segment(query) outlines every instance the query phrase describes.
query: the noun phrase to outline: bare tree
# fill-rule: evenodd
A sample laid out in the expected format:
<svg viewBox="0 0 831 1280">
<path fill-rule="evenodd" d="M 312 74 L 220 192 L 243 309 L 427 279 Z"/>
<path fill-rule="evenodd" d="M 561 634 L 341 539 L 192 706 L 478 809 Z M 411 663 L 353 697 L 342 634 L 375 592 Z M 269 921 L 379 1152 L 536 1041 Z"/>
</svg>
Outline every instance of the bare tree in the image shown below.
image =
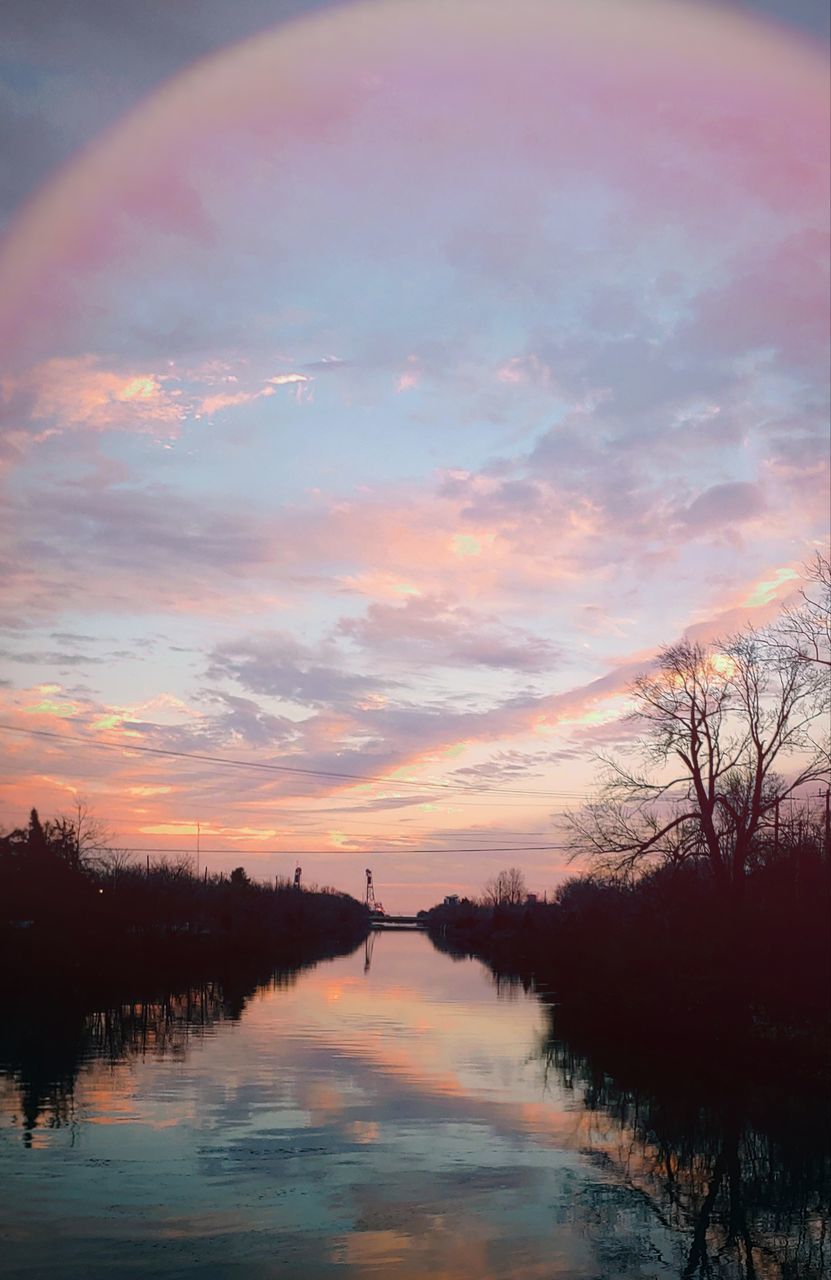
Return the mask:
<svg viewBox="0 0 831 1280">
<path fill-rule="evenodd" d="M 170 883 L 181 883 L 195 879 L 193 862 L 189 854 L 183 852 L 169 856 L 165 855 L 154 858 L 150 864 L 151 874 Z"/>
<path fill-rule="evenodd" d="M 506 905 L 519 905 L 525 901 L 527 893 L 524 876 L 521 870 L 515 867 L 501 871 L 486 883 L 483 893 L 483 902 L 487 905 L 493 906 Z"/>
<path fill-rule="evenodd" d="M 706 862 L 720 891 L 733 898 L 740 894 L 757 834 L 770 821 L 782 800 L 810 782 L 829 775 L 828 745 L 817 740 L 824 719 L 819 671 L 801 655 L 773 649 L 751 631 L 712 648 L 686 641 L 662 651 L 656 670 L 639 678 L 634 685 L 635 717 L 645 730 L 638 746 L 643 771 L 634 770 L 615 760 L 607 759 L 605 783 L 597 801 L 571 818 L 572 856 L 587 855 L 598 869 L 621 876 L 633 875 L 652 862 L 667 863 L 698 859 Z M 790 765 L 787 781 L 779 771 Z"/>
<path fill-rule="evenodd" d="M 138 865 L 135 855 L 127 850 L 114 848 L 108 848 L 101 851 L 96 857 L 96 868 L 100 875 L 115 884 L 123 875 L 135 871 Z"/>
<path fill-rule="evenodd" d="M 111 853 L 112 838 L 105 825 L 94 816 L 91 807 L 85 799 L 78 797 L 71 815 L 64 815 L 48 825 L 51 833 L 61 845 L 64 858 L 77 869 L 92 869 Z"/>
<path fill-rule="evenodd" d="M 799 603 L 786 607 L 777 621 L 766 634 L 765 639 L 782 657 L 796 659 L 826 668 L 831 668 L 831 561 L 817 552 L 812 563 L 804 568 L 808 585 L 801 589 Z"/>
</svg>

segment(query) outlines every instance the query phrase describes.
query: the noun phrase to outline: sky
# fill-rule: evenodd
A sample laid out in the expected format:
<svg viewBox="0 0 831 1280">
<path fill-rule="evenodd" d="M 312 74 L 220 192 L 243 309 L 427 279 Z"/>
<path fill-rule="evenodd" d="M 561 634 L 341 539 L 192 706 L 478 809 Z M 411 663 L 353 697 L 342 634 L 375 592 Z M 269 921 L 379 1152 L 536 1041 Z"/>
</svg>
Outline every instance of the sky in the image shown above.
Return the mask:
<svg viewBox="0 0 831 1280">
<path fill-rule="evenodd" d="M 17 826 L 34 803 L 45 818 L 86 802 L 120 848 L 185 851 L 213 871 L 243 864 L 254 877 L 292 873 L 361 895 L 367 865 L 388 908 L 414 910 L 451 893 L 476 893 L 500 866 L 521 865 L 532 890 L 549 891 L 566 876 L 563 813 L 593 793 L 598 753 L 631 745 L 628 687 L 666 642 L 720 636 L 770 619 L 799 589 L 805 563 L 828 543 L 828 15 L 825 3 L 694 4 L 675 0 L 389 0 L 352 4 L 245 1 L 114 6 L 102 0 L 6 0 L 0 82 L 4 136 L 0 174 L 0 470 L 3 482 L 0 625 L 0 825 Z"/>
</svg>

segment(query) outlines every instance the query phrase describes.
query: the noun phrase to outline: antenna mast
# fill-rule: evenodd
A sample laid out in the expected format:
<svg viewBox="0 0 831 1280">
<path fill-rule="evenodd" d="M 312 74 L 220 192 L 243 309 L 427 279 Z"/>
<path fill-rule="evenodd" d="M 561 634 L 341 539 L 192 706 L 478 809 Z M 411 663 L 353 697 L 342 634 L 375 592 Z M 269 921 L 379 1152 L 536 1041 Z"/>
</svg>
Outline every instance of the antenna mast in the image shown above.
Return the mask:
<svg viewBox="0 0 831 1280">
<path fill-rule="evenodd" d="M 366 904 L 372 915 L 384 915 L 384 909 L 382 904 L 376 900 L 375 896 L 372 871 L 366 867 Z"/>
</svg>

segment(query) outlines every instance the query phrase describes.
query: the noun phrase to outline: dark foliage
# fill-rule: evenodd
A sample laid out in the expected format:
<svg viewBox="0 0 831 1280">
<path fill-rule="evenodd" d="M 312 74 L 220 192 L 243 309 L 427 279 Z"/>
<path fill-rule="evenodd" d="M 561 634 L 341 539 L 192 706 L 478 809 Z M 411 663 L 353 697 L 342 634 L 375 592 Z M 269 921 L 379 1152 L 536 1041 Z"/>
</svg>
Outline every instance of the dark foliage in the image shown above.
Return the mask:
<svg viewBox="0 0 831 1280">
<path fill-rule="evenodd" d="M 741 901 L 727 899 L 702 863 L 669 864 L 634 881 L 577 876 L 563 886 L 554 902 L 493 906 L 468 902 L 446 904 L 428 912 L 428 925 L 436 945 L 455 954 L 476 954 L 492 967 L 497 986 L 518 984 L 537 991 L 547 1007 L 547 1027 L 539 1050 L 547 1070 L 598 1120 L 583 1132 L 587 1158 L 613 1164 L 621 1184 L 684 1242 L 679 1273 L 690 1280 L 747 1280 L 772 1273 L 793 1280 L 822 1280 L 831 1262 L 825 1228 L 831 1184 L 831 1038 L 828 1033 L 831 995 L 831 882 L 825 828 L 802 812 L 754 847 Z"/>
<path fill-rule="evenodd" d="M 0 838 L 0 989 L 43 980 L 82 988 L 102 974 L 136 977 L 219 974 L 232 965 L 253 959 L 299 962 L 332 949 L 356 944 L 368 931 L 369 917 L 365 906 L 347 895 L 328 890 L 318 892 L 256 884 L 243 873 L 196 878 L 187 861 L 136 866 L 114 853 L 86 857 L 71 823 L 42 824 L 33 809 L 28 828 Z"/>
<path fill-rule="evenodd" d="M 491 907 L 467 902 L 436 907 L 428 915 L 428 928 L 438 944 L 481 956 L 503 972 L 522 974 L 570 1009 L 587 1027 L 609 1029 L 621 1039 L 672 1039 L 685 1044 L 739 1043 L 750 1057 L 761 1050 L 791 1060 L 794 1054 L 829 1063 L 828 1017 L 831 988 L 831 876 L 822 827 L 800 817 L 781 827 L 776 843 L 756 846 L 740 904 L 724 900 L 705 865 L 665 866 L 634 882 L 591 877 L 573 878 L 562 887 L 554 903 Z"/>
</svg>

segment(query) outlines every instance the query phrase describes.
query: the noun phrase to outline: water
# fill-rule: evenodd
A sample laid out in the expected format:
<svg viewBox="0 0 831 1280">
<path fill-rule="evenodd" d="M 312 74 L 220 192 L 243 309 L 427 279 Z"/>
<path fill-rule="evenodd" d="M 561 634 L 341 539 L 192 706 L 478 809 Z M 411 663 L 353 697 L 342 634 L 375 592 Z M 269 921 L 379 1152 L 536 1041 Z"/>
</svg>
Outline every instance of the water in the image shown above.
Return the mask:
<svg viewBox="0 0 831 1280">
<path fill-rule="evenodd" d="M 94 1277 L 385 1277 L 460 1280 L 706 1276 L 802 1279 L 826 1274 L 828 1152 L 799 1140 L 788 1155 L 794 1117 L 786 1115 L 784 1140 L 729 1108 L 715 1116 L 688 1100 L 679 1106 L 616 1082 L 552 1032 L 548 1011 L 535 996 L 495 980 L 479 962 L 441 955 L 424 935 L 382 933 L 351 955 L 259 984 L 205 985 L 156 1002 L 87 1013 L 44 1007 L 8 1019 L 0 1041 L 0 1268 L 5 1276 Z"/>
</svg>

